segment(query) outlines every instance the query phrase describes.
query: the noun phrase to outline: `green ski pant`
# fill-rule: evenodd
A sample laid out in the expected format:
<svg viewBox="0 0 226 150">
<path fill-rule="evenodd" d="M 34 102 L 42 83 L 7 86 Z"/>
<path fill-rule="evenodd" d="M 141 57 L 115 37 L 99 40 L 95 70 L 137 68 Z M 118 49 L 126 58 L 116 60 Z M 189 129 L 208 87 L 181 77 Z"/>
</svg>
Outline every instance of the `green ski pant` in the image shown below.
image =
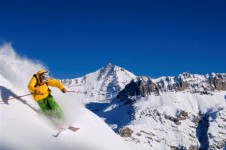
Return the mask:
<svg viewBox="0 0 226 150">
<path fill-rule="evenodd" d="M 54 99 L 52 95 L 48 95 L 47 97 L 41 100 L 38 100 L 37 102 L 39 106 L 47 116 L 52 118 L 52 117 L 57 119 L 62 120 L 64 119 L 64 115 L 62 110 Z"/>
</svg>

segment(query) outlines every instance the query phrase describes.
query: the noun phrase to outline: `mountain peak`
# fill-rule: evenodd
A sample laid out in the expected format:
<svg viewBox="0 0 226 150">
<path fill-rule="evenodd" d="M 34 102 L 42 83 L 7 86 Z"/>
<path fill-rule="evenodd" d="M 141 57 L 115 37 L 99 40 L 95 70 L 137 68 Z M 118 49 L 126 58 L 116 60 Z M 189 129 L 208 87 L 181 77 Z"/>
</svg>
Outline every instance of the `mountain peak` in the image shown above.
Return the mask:
<svg viewBox="0 0 226 150">
<path fill-rule="evenodd" d="M 108 64 L 100 69 L 100 71 L 99 75 L 98 80 L 102 79 L 110 75 L 115 75 L 119 72 L 121 71 L 126 72 L 132 76 L 135 76 L 133 75 L 128 71 L 118 66 L 114 65 L 113 65 L 110 63 L 108 63 Z"/>
<path fill-rule="evenodd" d="M 104 67 L 111 67 L 114 66 L 110 63 L 109 63 Z"/>
<path fill-rule="evenodd" d="M 125 69 L 115 65 L 110 64 L 109 62 L 107 65 L 92 73 L 86 75 L 82 77 L 69 80 L 66 79 L 61 81 L 67 86 L 72 87 L 79 91 L 86 91 L 85 94 L 87 98 L 87 101 L 90 101 L 89 96 L 96 100 L 100 101 L 104 100 L 105 101 L 109 100 L 117 96 L 118 93 L 136 76 L 130 72 Z"/>
<path fill-rule="evenodd" d="M 103 70 L 102 68 L 103 72 L 106 72 L 112 69 L 113 68 L 115 67 L 110 63 L 108 63 L 104 68 L 103 66 Z"/>
</svg>

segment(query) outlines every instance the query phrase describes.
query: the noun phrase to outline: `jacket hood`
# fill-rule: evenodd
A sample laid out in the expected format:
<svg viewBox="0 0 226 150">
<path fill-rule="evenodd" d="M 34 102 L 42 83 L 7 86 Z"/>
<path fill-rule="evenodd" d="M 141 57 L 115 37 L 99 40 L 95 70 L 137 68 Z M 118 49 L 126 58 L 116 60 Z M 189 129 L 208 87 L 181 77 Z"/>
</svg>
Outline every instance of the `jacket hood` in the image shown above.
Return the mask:
<svg viewBox="0 0 226 150">
<path fill-rule="evenodd" d="M 42 74 L 48 72 L 44 70 L 39 70 L 37 73 L 38 76 Z"/>
</svg>

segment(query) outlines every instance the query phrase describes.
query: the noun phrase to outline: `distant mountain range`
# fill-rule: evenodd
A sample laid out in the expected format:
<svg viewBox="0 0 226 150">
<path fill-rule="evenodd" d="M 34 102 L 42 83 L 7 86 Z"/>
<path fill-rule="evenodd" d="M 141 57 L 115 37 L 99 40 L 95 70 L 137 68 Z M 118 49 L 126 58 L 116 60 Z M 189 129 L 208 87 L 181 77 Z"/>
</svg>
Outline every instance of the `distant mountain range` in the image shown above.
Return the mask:
<svg viewBox="0 0 226 150">
<path fill-rule="evenodd" d="M 203 75 L 183 73 L 175 77 L 162 77 L 155 79 L 145 76 L 137 76 L 123 68 L 110 64 L 94 72 L 79 78 L 71 79 L 63 79 L 62 82 L 70 89 L 82 92 L 81 97 L 88 108 L 105 120 L 111 128 L 125 139 L 132 149 L 140 150 L 161 149 L 188 149 L 192 150 L 197 149 L 226 149 L 226 73 L 214 73 Z"/>
</svg>

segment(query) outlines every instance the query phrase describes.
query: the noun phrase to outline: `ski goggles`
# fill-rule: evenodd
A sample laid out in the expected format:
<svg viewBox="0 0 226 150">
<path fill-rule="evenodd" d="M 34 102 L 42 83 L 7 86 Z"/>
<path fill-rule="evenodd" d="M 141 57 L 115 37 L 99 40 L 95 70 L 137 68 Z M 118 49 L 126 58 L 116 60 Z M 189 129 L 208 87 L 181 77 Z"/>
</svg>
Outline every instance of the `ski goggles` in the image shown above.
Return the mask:
<svg viewBox="0 0 226 150">
<path fill-rule="evenodd" d="M 40 75 L 40 78 L 42 82 L 48 82 L 48 78 L 49 78 L 48 72 L 44 72 L 44 73 Z"/>
</svg>

